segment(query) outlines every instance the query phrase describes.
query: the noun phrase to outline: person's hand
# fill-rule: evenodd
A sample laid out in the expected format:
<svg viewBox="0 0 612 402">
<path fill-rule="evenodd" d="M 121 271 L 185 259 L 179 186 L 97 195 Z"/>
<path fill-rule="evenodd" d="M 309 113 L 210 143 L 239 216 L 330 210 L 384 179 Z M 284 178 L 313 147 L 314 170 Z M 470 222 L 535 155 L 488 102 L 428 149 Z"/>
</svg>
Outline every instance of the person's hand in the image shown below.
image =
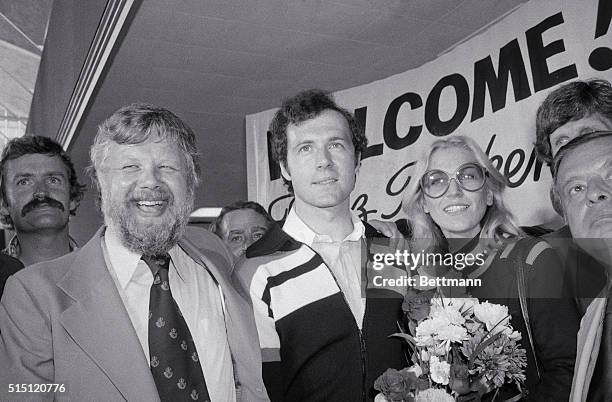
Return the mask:
<svg viewBox="0 0 612 402">
<path fill-rule="evenodd" d="M 388 242 L 387 246 L 390 252 L 397 250 L 409 250 L 408 242 L 400 231 L 395 223 L 390 221 L 372 220 L 367 222 L 378 231 L 388 238 Z"/>
<path fill-rule="evenodd" d="M 394 222 L 377 220 L 372 220 L 367 222 L 386 237 L 391 238 L 399 238 L 403 237 L 399 230 Z"/>
</svg>

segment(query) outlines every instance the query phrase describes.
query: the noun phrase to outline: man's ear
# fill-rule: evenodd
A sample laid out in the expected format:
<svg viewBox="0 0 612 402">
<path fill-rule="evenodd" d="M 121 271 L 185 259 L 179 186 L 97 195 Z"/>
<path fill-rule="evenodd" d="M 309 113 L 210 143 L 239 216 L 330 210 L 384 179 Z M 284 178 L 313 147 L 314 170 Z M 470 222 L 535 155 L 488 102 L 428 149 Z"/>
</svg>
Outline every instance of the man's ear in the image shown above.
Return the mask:
<svg viewBox="0 0 612 402">
<path fill-rule="evenodd" d="M 492 206 L 494 202 L 494 197 L 493 192 L 489 189 L 487 189 L 487 206 Z"/>
<path fill-rule="evenodd" d="M 9 215 L 7 206 L 6 205 L 3 199 L 0 198 L 0 214 L 3 215 Z"/>
<path fill-rule="evenodd" d="M 549 194 L 550 199 L 554 210 L 561 216 L 563 217 L 566 224 L 567 224 L 567 220 L 565 215 L 564 210 L 563 204 L 559 195 L 553 183 L 553 184 L 550 189 Z"/>
<path fill-rule="evenodd" d="M 8 206 L 4 201 L 2 197 L 0 195 L 0 229 L 2 229 L 2 225 L 5 225 L 5 228 L 8 228 L 14 230 L 13 223 L 8 210 Z"/>
<path fill-rule="evenodd" d="M 6 196 L 0 193 L 0 213 L 5 214 L 3 215 L 8 215 L 8 203 L 6 199 L 5 198 Z"/>
<path fill-rule="evenodd" d="M 283 178 L 287 181 L 291 181 L 291 176 L 289 171 L 287 167 L 286 166 L 286 162 L 280 162 L 279 165 L 281 170 L 281 174 Z"/>
<path fill-rule="evenodd" d="M 71 199 L 69 202 L 69 211 L 76 213 L 77 208 L 78 208 L 80 202 L 78 199 L 72 198 Z"/>
</svg>

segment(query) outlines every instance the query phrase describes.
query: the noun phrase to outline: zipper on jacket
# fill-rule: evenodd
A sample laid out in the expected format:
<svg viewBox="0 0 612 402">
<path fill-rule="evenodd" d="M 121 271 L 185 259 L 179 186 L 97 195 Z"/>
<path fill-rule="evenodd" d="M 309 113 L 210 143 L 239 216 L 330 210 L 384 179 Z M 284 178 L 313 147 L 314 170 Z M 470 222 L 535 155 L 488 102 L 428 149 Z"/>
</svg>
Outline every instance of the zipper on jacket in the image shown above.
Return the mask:
<svg viewBox="0 0 612 402">
<path fill-rule="evenodd" d="M 362 397 L 362 401 L 366 402 L 366 354 L 367 352 L 364 338 L 365 336 L 361 328 L 360 329 L 356 319 L 353 314 L 345 295 L 334 273 L 319 253 L 310 246 L 303 244 L 315 253 L 320 256 L 323 263 L 330 273 L 336 284 L 341 294 L 345 304 L 351 314 L 360 343 L 360 356 L 361 364 L 362 384 L 361 389 Z M 365 322 L 368 304 L 366 296 L 366 303 L 364 311 L 364 317 L 362 323 L 362 329 Z"/>
<path fill-rule="evenodd" d="M 359 333 L 360 345 L 360 352 L 362 371 L 362 401 L 366 402 L 367 391 L 366 387 L 367 373 L 367 363 L 366 359 L 367 355 L 365 333 L 364 329 L 365 327 L 368 307 L 367 298 L 366 296 L 366 303 L 364 311 L 364 316 L 362 324 L 362 329 L 357 328 Z"/>
</svg>

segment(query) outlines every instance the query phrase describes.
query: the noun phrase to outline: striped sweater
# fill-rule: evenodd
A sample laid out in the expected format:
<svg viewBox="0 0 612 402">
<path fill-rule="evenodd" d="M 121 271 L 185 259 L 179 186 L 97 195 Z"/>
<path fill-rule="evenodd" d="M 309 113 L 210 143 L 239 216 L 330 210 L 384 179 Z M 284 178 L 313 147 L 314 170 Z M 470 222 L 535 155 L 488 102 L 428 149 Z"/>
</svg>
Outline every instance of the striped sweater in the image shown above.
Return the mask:
<svg viewBox="0 0 612 402">
<path fill-rule="evenodd" d="M 359 401 L 372 400 L 374 396 L 372 386 L 375 379 L 389 367 L 400 368 L 405 365 L 401 343 L 387 336 L 397 331 L 397 323 L 401 318 L 402 295 L 383 289 L 366 289 L 366 308 L 362 331 L 358 327 L 353 315 L 331 271 L 319 254 L 306 245 L 296 241 L 278 227 L 274 227 L 247 251 L 247 257 L 234 272 L 243 291 L 249 295 L 253 305 L 262 353 L 264 381 L 272 401 Z M 366 237 L 377 232 L 366 224 Z"/>
</svg>

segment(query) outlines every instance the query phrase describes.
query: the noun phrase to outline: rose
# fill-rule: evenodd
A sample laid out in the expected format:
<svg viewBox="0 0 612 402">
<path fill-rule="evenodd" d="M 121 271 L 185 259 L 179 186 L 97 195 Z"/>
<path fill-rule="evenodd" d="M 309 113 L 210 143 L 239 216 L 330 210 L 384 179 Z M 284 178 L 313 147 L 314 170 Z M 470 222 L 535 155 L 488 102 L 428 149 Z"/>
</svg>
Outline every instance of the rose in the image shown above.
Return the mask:
<svg viewBox="0 0 612 402">
<path fill-rule="evenodd" d="M 414 400 L 412 393 L 416 386 L 417 379 L 414 373 L 404 369 L 399 371 L 394 369 L 387 369 L 381 376 L 377 378 L 374 384 L 374 388 L 382 393 L 388 402 L 411 402 Z"/>
<path fill-rule="evenodd" d="M 433 291 L 417 292 L 409 290 L 404 299 L 401 307 L 409 319 L 419 322 L 426 318 L 429 315 L 431 302 L 434 293 Z"/>
<path fill-rule="evenodd" d="M 449 383 L 450 371 L 450 365 L 448 362 L 439 360 L 438 356 L 431 356 L 429 363 L 430 363 L 430 373 L 431 379 L 435 382 L 439 384 L 446 385 Z"/>
</svg>

